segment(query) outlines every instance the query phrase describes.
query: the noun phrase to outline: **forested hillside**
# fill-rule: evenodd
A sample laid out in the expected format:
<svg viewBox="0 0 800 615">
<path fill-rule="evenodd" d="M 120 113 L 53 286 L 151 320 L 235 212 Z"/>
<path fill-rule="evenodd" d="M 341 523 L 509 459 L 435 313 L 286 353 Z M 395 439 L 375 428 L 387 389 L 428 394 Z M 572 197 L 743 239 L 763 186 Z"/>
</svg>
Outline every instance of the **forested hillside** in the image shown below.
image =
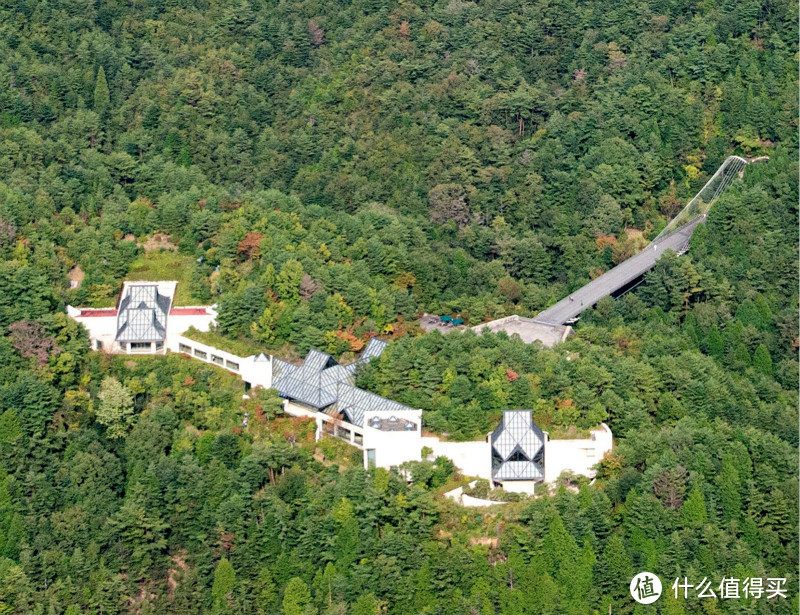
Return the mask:
<svg viewBox="0 0 800 615">
<path fill-rule="evenodd" d="M 0 0 L 0 614 L 229 613 L 299 615 L 597 613 L 794 613 L 798 612 L 797 254 L 797 3 L 790 1 L 587 0 L 392 2 L 384 0 L 224 1 Z M 375 333 L 393 341 L 383 356 L 359 373 L 359 385 L 425 411 L 425 427 L 457 439 L 476 438 L 495 426 L 503 408 L 529 407 L 550 430 L 573 433 L 607 420 L 618 442 L 593 484 L 578 480 L 553 494 L 488 512 L 461 509 L 440 497 L 449 468 L 422 464 L 412 485 L 393 473 L 365 470 L 341 442 L 313 443 L 313 427 L 279 415 L 280 403 L 270 391 L 243 402 L 239 380 L 181 357 L 110 357 L 89 352 L 87 334 L 64 314 L 65 305 L 112 305 L 124 278 L 179 279 L 182 303 L 219 303 L 219 337 L 298 358 L 313 346 L 346 358 Z M 728 155 L 767 156 L 718 200 L 684 257 L 665 256 L 635 291 L 582 315 L 575 338 L 551 350 L 496 336 L 422 334 L 414 321 L 424 312 L 459 314 L 469 325 L 509 314 L 532 315 L 635 252 L 676 214 Z M 673 578 L 787 577 L 788 599 L 671 600 L 635 609 L 626 585 L 643 568 L 661 575 L 666 591 Z"/>
</svg>

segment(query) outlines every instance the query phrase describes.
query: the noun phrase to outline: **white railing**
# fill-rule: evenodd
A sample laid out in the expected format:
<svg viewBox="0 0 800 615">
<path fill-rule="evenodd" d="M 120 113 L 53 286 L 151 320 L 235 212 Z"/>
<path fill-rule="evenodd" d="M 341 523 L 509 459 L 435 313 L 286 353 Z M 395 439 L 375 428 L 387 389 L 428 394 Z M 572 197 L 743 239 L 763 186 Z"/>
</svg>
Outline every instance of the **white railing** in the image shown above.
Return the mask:
<svg viewBox="0 0 800 615">
<path fill-rule="evenodd" d="M 689 202 L 669 223 L 653 241 L 654 244 L 678 228 L 700 216 L 706 215 L 713 204 L 725 190 L 742 171 L 750 161 L 738 156 L 729 156 L 700 190 Z"/>
</svg>

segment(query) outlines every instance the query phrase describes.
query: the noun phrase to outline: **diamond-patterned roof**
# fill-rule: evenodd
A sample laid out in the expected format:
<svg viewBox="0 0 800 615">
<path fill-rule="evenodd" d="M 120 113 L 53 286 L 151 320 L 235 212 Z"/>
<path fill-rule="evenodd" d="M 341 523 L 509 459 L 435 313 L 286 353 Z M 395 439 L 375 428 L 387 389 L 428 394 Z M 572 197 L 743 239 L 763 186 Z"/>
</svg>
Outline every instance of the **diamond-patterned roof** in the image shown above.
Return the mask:
<svg viewBox="0 0 800 615">
<path fill-rule="evenodd" d="M 540 480 L 544 478 L 543 465 L 522 461 L 508 461 L 503 463 L 495 470 L 493 470 L 493 478 L 497 480 Z"/>
<path fill-rule="evenodd" d="M 141 342 L 164 341 L 166 334 L 166 324 L 172 298 L 159 294 L 157 284 L 132 284 L 127 286 L 118 311 L 116 341 L 121 342 Z"/>
<path fill-rule="evenodd" d="M 534 423 L 531 410 L 505 410 L 502 422 L 492 434 L 491 441 L 492 445 L 493 477 L 498 480 L 537 480 L 543 478 L 544 470 L 544 435 L 540 428 Z"/>
</svg>

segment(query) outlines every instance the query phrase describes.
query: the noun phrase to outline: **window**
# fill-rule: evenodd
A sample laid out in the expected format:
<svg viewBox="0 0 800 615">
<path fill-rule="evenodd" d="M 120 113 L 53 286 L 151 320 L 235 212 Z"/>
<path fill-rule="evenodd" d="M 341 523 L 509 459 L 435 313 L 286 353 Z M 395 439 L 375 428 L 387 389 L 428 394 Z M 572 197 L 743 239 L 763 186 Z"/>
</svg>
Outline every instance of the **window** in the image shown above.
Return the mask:
<svg viewBox="0 0 800 615">
<path fill-rule="evenodd" d="M 527 456 L 518 448 L 509 456 L 508 461 L 521 461 L 528 462 L 529 460 Z"/>
<path fill-rule="evenodd" d="M 367 449 L 366 454 L 367 452 L 367 464 L 368 468 L 374 468 L 375 466 L 375 449 Z"/>
<path fill-rule="evenodd" d="M 343 439 L 348 440 L 350 439 L 350 430 L 339 427 L 338 430 L 338 436 Z"/>
<path fill-rule="evenodd" d="M 163 350 L 164 345 L 163 342 L 156 342 L 155 344 L 155 348 L 156 352 Z"/>
<path fill-rule="evenodd" d="M 191 347 L 185 344 L 181 343 L 179 343 L 179 351 L 183 353 L 190 354 L 191 354 L 192 350 Z"/>
<path fill-rule="evenodd" d="M 98 339 L 99 340 L 95 340 L 95 350 L 102 350 L 103 348 L 103 342 Z"/>
<path fill-rule="evenodd" d="M 363 445 L 363 437 L 362 435 L 358 433 L 354 433 L 354 443 L 358 445 Z"/>
<path fill-rule="evenodd" d="M 130 353 L 147 353 L 151 351 L 151 342 L 130 342 Z"/>
<path fill-rule="evenodd" d="M 228 360 L 226 363 L 227 368 L 232 369 L 230 370 L 238 371 L 239 369 L 239 364 Z"/>
<path fill-rule="evenodd" d="M 224 362 L 222 357 L 215 355 L 211 354 L 211 359 L 212 363 L 219 365 L 223 365 Z"/>
<path fill-rule="evenodd" d="M 199 350 L 200 349 L 195 349 L 194 352 L 194 356 L 203 360 L 207 360 L 207 353 Z"/>
</svg>

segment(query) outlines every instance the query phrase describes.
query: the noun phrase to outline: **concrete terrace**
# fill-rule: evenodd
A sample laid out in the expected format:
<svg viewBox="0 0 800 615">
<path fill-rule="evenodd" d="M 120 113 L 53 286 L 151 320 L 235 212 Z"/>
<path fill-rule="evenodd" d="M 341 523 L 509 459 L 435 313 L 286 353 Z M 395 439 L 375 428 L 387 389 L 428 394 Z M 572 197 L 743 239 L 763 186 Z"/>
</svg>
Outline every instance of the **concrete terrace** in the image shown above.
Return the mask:
<svg viewBox="0 0 800 615">
<path fill-rule="evenodd" d="M 551 347 L 555 344 L 564 340 L 572 333 L 572 328 L 564 325 L 555 325 L 543 323 L 533 319 L 514 315 L 472 327 L 473 332 L 480 335 L 485 328 L 493 333 L 504 332 L 510 336 L 517 335 L 526 343 L 530 344 L 537 340 L 542 342 L 546 347 Z"/>
</svg>

